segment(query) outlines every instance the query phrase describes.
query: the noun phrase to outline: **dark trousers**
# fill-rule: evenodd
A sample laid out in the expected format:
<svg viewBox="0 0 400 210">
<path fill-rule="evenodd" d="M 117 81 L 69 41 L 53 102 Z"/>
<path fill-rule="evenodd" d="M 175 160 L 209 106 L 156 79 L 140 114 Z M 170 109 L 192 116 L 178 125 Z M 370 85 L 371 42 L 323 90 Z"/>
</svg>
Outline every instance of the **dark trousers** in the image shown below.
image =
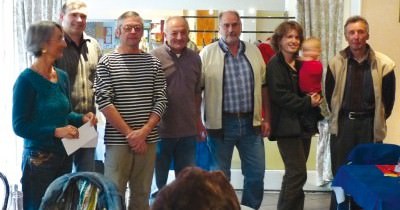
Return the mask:
<svg viewBox="0 0 400 210">
<path fill-rule="evenodd" d="M 356 145 L 364 143 L 369 143 L 373 142 L 373 117 L 366 118 L 360 119 L 350 119 L 346 116 L 340 116 L 338 120 L 338 135 L 331 135 L 331 139 L 330 144 L 331 154 L 332 172 L 335 177 L 337 171 L 339 167 L 347 162 L 347 157 L 351 151 Z M 331 200 L 331 205 L 330 210 L 335 210 L 338 208 L 334 193 L 332 193 Z M 354 201 L 350 200 L 352 210 L 361 209 Z"/>
<path fill-rule="evenodd" d="M 22 161 L 22 176 L 21 180 L 23 195 L 23 206 L 25 210 L 38 210 L 43 196 L 48 186 L 57 178 L 63 175 L 71 172 L 72 166 L 72 161 L 71 157 L 64 154 L 60 154 L 33 149 L 29 149 L 25 148 L 23 152 Z"/>
<path fill-rule="evenodd" d="M 282 138 L 278 140 L 277 144 L 285 167 L 285 173 L 283 177 L 281 188 L 278 201 L 277 210 L 304 210 L 304 194 L 303 187 L 307 179 L 307 171 L 306 164 L 310 149 L 311 139 L 310 135 L 306 137 Z"/>
<path fill-rule="evenodd" d="M 72 154 L 73 162 L 73 171 L 76 172 L 91 172 L 95 171 L 95 148 L 81 148 Z"/>
</svg>

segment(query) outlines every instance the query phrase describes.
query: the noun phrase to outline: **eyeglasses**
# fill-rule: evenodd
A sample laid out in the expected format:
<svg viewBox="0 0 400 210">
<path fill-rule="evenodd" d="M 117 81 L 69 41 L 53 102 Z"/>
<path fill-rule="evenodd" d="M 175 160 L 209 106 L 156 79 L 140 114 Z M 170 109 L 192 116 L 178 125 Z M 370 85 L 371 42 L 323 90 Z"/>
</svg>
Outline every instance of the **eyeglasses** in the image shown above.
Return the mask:
<svg viewBox="0 0 400 210">
<path fill-rule="evenodd" d="M 122 28 L 124 32 L 131 32 L 132 30 L 133 28 L 134 30 L 134 31 L 138 33 L 143 31 L 143 27 L 139 25 L 125 25 L 120 28 Z"/>
</svg>

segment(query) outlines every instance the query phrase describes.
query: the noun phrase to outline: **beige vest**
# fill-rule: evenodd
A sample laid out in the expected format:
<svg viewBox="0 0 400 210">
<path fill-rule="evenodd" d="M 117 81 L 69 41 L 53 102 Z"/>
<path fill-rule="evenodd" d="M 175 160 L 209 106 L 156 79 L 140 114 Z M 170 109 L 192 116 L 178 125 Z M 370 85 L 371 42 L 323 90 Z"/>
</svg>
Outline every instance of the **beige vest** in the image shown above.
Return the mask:
<svg viewBox="0 0 400 210">
<path fill-rule="evenodd" d="M 382 100 L 382 80 L 384 76 L 394 70 L 395 64 L 389 57 L 381 53 L 374 51 L 370 48 L 371 69 L 373 84 L 375 100 L 374 131 L 374 142 L 383 141 L 386 135 L 386 126 L 385 113 L 384 106 Z M 348 59 L 343 50 L 340 53 L 330 60 L 329 67 L 335 80 L 335 87 L 332 94 L 331 104 L 330 125 L 330 132 L 337 135 L 338 131 L 338 117 L 344 94 L 344 90 L 346 81 L 347 73 L 347 65 Z"/>
</svg>

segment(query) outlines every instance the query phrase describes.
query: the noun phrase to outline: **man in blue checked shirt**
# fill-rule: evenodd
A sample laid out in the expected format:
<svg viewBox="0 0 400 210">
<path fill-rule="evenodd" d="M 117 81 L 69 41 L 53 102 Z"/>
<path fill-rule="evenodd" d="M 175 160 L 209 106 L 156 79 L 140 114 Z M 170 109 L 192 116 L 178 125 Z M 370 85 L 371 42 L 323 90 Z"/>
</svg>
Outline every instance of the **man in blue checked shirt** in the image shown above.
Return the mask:
<svg viewBox="0 0 400 210">
<path fill-rule="evenodd" d="M 266 68 L 261 54 L 256 46 L 240 40 L 242 25 L 239 14 L 235 11 L 225 11 L 219 14 L 219 32 L 221 39 L 205 47 L 200 53 L 202 64 L 202 79 L 204 114 L 205 125 L 208 133 L 207 142 L 211 152 L 213 160 L 210 170 L 222 170 L 229 179 L 230 177 L 230 169 L 233 151 L 235 146 L 239 152 L 242 166 L 242 172 L 244 176 L 243 193 L 241 204 L 256 209 L 260 207 L 263 197 L 263 193 L 265 166 L 265 155 L 263 137 L 268 137 L 270 132 L 269 115 L 269 104 L 267 100 L 267 89 L 265 85 L 265 76 Z M 266 113 L 264 119 L 261 114 L 263 107 Z"/>
</svg>

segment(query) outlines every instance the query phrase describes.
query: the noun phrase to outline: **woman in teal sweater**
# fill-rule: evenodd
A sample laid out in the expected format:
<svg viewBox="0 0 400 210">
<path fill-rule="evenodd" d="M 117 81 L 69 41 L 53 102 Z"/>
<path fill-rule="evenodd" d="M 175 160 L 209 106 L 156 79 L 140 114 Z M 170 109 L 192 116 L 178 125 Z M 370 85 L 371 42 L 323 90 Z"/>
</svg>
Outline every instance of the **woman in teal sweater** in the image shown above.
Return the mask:
<svg viewBox="0 0 400 210">
<path fill-rule="evenodd" d="M 67 155 L 61 141 L 61 138 L 78 138 L 79 135 L 77 127 L 90 120 L 94 125 L 97 120 L 94 114 L 90 112 L 85 115 L 72 112 L 69 96 L 69 82 L 67 74 L 63 71 L 53 67 L 54 61 L 62 56 L 63 50 L 66 46 L 61 26 L 55 22 L 47 21 L 41 21 L 30 26 L 26 35 L 26 44 L 27 50 L 33 54 L 35 59 L 31 67 L 24 70 L 19 76 L 14 84 L 13 95 L 13 101 L 12 120 L 14 132 L 24 139 L 24 149 L 22 159 L 22 176 L 21 180 L 23 193 L 23 201 L 24 209 L 30 209 L 34 210 L 38 209 L 43 195 L 48 185 L 59 176 L 71 172 L 71 160 Z"/>
</svg>

